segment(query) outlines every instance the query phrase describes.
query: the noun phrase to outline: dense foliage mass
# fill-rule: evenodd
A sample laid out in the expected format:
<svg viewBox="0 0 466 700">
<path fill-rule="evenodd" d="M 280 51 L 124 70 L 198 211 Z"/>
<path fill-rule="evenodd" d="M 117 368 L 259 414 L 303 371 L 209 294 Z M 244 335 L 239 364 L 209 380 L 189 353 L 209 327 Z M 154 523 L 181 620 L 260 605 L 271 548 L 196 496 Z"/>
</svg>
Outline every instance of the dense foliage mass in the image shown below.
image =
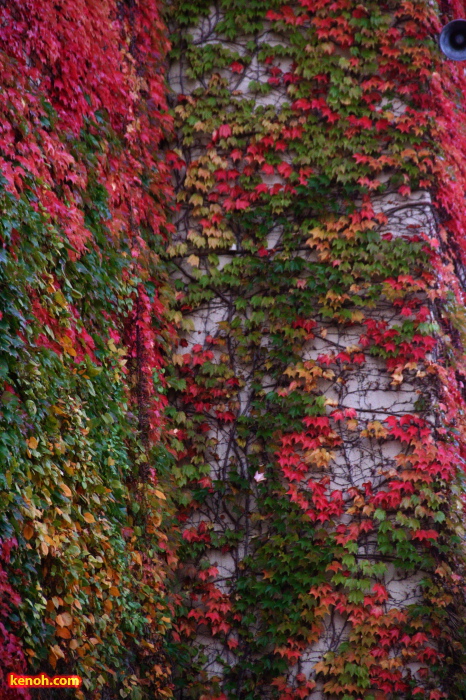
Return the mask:
<svg viewBox="0 0 466 700">
<path fill-rule="evenodd" d="M 168 252 L 187 330 L 170 368 L 171 400 L 179 460 L 176 470 L 184 541 L 178 578 L 178 615 L 173 636 L 177 697 L 207 700 L 335 698 L 354 700 L 465 698 L 464 557 L 460 482 L 465 459 L 464 266 L 466 262 L 465 68 L 441 58 L 435 40 L 443 22 L 465 13 L 462 2 L 437 4 L 426 0 L 301 0 L 285 5 L 279 0 L 172 0 L 166 10 L 172 39 L 171 84 L 178 95 L 175 111 L 178 141 L 171 157 L 178 174 L 177 233 Z M 380 398 L 380 408 L 364 395 Z"/>
<path fill-rule="evenodd" d="M 84 679 L 78 698 L 170 697 L 169 676 L 159 642 L 170 620 L 164 585 L 165 572 L 173 561 L 169 539 L 162 529 L 167 500 L 162 486 L 169 453 L 160 441 L 165 401 L 164 355 L 173 330 L 165 310 L 169 292 L 158 252 L 168 234 L 165 202 L 169 193 L 165 167 L 159 158 L 159 142 L 171 129 L 165 103 L 162 68 L 167 43 L 155 0 L 119 2 L 112 0 L 14 0 L 0 3 L 0 198 L 1 202 L 0 263 L 0 419 L 1 423 L 0 518 L 0 698 L 27 697 L 27 692 L 6 689 L 7 672 L 77 673 Z"/>
<path fill-rule="evenodd" d="M 434 39 L 444 21 L 466 14 L 464 0 L 295 0 L 166 0 L 164 17 L 172 33 L 171 72 L 178 143 L 161 155 L 172 136 L 162 72 L 168 44 L 157 0 L 7 0 L 0 4 L 0 193 L 2 214 L 0 240 L 0 421 L 0 700 L 28 697 L 27 691 L 8 691 L 4 680 L 8 671 L 80 674 L 85 679 L 78 700 L 165 698 L 175 695 L 182 700 L 302 700 L 309 698 L 384 700 L 466 698 L 462 472 L 465 459 L 465 416 L 466 112 L 464 68 L 441 58 Z M 172 227 L 168 167 L 175 172 L 178 202 Z M 173 355 L 177 323 L 184 333 Z"/>
</svg>

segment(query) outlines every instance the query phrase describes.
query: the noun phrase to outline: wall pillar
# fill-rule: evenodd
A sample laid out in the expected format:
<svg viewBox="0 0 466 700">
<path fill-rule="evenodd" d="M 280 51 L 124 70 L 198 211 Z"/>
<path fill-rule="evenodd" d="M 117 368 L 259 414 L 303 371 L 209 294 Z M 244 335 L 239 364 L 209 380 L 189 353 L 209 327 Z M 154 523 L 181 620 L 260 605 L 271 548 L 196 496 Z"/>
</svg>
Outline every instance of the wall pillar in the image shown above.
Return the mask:
<svg viewBox="0 0 466 700">
<path fill-rule="evenodd" d="M 463 322 L 464 191 L 463 144 L 464 117 L 454 111 L 464 81 L 461 68 L 443 61 L 434 42 L 443 20 L 434 3 L 304 0 L 292 5 L 226 0 L 216 3 L 171 2 L 167 15 L 172 37 L 170 79 L 177 122 L 177 142 L 171 155 L 178 190 L 177 233 L 169 250 L 185 334 L 174 357 L 172 409 L 180 459 L 176 474 L 181 489 L 184 548 L 180 578 L 180 614 L 175 631 L 178 697 L 210 699 L 319 698 L 460 698 L 464 674 L 461 500 L 459 482 L 464 459 Z"/>
</svg>

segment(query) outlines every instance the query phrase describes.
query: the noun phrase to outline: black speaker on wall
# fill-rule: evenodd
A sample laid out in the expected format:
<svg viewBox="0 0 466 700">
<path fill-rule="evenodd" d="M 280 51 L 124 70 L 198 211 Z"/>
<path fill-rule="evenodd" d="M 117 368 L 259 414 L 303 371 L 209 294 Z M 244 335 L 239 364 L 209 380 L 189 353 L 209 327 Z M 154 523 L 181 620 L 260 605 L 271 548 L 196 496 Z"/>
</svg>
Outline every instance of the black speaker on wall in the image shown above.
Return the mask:
<svg viewBox="0 0 466 700">
<path fill-rule="evenodd" d="M 439 45 L 441 50 L 447 58 L 458 61 L 462 61 L 466 60 L 466 20 L 460 19 L 449 22 L 442 30 L 439 37 Z"/>
</svg>

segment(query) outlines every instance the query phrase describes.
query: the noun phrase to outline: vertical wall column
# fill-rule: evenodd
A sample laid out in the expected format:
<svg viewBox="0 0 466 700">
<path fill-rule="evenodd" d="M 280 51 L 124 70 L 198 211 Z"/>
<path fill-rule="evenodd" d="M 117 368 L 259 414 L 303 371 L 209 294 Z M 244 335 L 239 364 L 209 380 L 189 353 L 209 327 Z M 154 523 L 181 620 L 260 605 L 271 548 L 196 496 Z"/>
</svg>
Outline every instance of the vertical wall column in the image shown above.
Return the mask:
<svg viewBox="0 0 466 700">
<path fill-rule="evenodd" d="M 177 233 L 169 250 L 185 335 L 174 357 L 172 411 L 178 443 L 184 548 L 180 578 L 180 615 L 174 633 L 179 665 L 175 670 L 178 698 L 226 699 L 303 698 L 448 698 L 459 692 L 463 662 L 460 621 L 464 595 L 458 585 L 463 559 L 456 483 L 463 463 L 462 422 L 463 418 L 461 317 L 460 242 L 453 248 L 449 237 L 462 214 L 447 210 L 441 184 L 461 167 L 455 154 L 442 146 L 442 115 L 453 114 L 454 92 L 448 93 L 450 67 L 443 66 L 433 39 L 441 21 L 430 3 L 304 0 L 292 5 L 223 0 L 216 3 L 171 3 L 167 12 L 173 41 L 170 78 L 178 129 L 172 157 L 178 194 Z"/>
</svg>

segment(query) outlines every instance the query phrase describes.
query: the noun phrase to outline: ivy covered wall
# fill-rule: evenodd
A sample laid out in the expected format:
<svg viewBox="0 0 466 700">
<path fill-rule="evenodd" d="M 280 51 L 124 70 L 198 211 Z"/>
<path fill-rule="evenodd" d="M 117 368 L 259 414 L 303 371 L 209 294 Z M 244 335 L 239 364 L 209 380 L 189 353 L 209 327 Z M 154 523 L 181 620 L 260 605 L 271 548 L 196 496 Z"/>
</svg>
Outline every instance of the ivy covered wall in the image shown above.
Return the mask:
<svg viewBox="0 0 466 700">
<path fill-rule="evenodd" d="M 435 39 L 444 22 L 466 14 L 463 0 L 299 0 L 286 6 L 277 0 L 58 0 L 8 0 L 0 4 L 1 120 L 0 373 L 0 700 L 29 697 L 27 691 L 6 688 L 7 672 L 82 675 L 78 700 L 173 698 L 180 700 L 393 700 L 466 698 L 463 496 L 465 371 L 465 83 L 462 66 L 441 57 Z M 62 698 L 67 691 L 32 691 L 33 698 Z"/>
<path fill-rule="evenodd" d="M 7 672 L 78 674 L 84 679 L 77 698 L 170 698 L 168 670 L 160 645 L 169 620 L 164 579 L 174 557 L 162 520 L 167 510 L 164 483 L 169 457 L 163 442 L 164 358 L 173 332 L 166 308 L 170 293 L 159 253 L 170 231 L 165 202 L 170 195 L 165 167 L 158 154 L 160 139 L 170 131 L 161 68 L 168 43 L 155 1 L 17 0 L 0 4 L 0 229 L 0 422 L 0 697 L 4 700 L 28 697 L 27 691 L 6 688 Z M 33 690 L 34 697 L 63 698 L 73 691 Z"/>
<path fill-rule="evenodd" d="M 170 73 L 177 139 L 173 153 L 177 193 L 176 232 L 167 251 L 186 328 L 170 367 L 170 400 L 177 441 L 180 514 L 184 542 L 177 581 L 179 601 L 172 651 L 176 697 L 203 700 L 335 698 L 368 700 L 465 697 L 463 504 L 460 494 L 464 453 L 464 79 L 462 66 L 444 60 L 435 40 L 443 22 L 465 13 L 462 4 L 438 6 L 435 2 L 328 0 L 196 2 L 177 0 L 167 3 L 166 17 L 171 33 Z"/>
</svg>

